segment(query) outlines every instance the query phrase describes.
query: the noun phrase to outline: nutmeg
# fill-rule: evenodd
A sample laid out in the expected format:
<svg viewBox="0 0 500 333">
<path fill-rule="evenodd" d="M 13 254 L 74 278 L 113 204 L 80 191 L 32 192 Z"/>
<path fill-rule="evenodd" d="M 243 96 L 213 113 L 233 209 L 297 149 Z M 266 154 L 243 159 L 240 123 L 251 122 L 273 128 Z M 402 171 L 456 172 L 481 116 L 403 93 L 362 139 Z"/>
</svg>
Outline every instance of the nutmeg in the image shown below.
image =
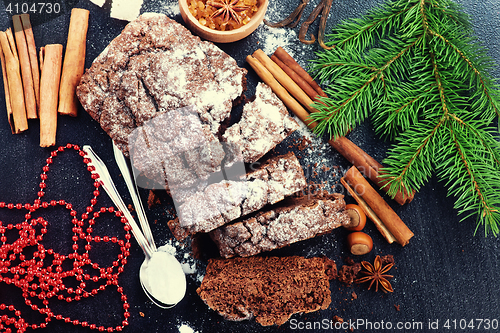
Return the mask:
<svg viewBox="0 0 500 333">
<path fill-rule="evenodd" d="M 345 228 L 352 231 L 360 231 L 365 227 L 366 223 L 366 215 L 360 206 L 359 206 L 355 204 L 348 204 L 345 208 L 346 213 L 349 215 L 350 219 L 351 220 L 349 224 L 343 226 Z"/>
<path fill-rule="evenodd" d="M 353 255 L 363 255 L 368 253 L 372 250 L 373 246 L 373 242 L 370 236 L 363 232 L 358 231 L 351 233 L 347 236 L 347 240 L 350 251 Z"/>
</svg>

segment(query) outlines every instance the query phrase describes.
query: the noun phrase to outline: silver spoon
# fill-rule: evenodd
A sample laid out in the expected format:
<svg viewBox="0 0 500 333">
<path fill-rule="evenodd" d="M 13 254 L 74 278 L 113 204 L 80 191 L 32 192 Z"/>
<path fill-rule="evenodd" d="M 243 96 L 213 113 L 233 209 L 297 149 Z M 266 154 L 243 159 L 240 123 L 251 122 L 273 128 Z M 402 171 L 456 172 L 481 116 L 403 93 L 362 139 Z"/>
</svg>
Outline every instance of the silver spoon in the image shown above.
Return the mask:
<svg viewBox="0 0 500 333">
<path fill-rule="evenodd" d="M 138 196 L 125 160 L 121 152 L 116 147 L 114 149 L 117 162 L 128 187 L 142 226 L 146 235 L 144 235 L 127 208 L 118 192 L 104 163 L 95 153 L 90 146 L 87 145 L 82 148 L 87 154 L 91 160 L 90 164 L 95 167 L 95 171 L 99 176 L 98 180 L 113 202 L 124 215 L 131 228 L 132 232 L 138 243 L 144 252 L 146 257 L 140 269 L 139 276 L 142 288 L 153 303 L 162 308 L 170 308 L 176 305 L 184 297 L 186 289 L 186 280 L 185 275 L 180 264 L 174 256 L 166 252 L 158 251 L 155 244 L 140 200 Z"/>
</svg>

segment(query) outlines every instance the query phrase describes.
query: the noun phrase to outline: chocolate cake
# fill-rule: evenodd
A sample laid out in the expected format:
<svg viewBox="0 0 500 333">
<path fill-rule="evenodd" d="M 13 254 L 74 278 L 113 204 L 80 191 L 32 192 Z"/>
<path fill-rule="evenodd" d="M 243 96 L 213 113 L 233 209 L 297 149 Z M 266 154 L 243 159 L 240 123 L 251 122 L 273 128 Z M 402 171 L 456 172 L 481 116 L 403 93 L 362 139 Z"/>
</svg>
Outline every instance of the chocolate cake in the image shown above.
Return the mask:
<svg viewBox="0 0 500 333">
<path fill-rule="evenodd" d="M 254 318 L 262 326 L 283 325 L 294 313 L 307 313 L 327 308 L 331 302 L 331 296 L 329 278 L 325 271 L 332 261 L 326 258 L 312 258 L 308 259 L 297 256 L 290 257 L 257 257 L 226 259 L 210 259 L 202 283 L 197 292 L 203 301 L 212 309 L 228 320 L 239 321 Z"/>
<path fill-rule="evenodd" d="M 169 188 L 178 187 L 187 188 L 209 178 L 212 173 L 220 171 L 220 165 L 225 155 L 223 147 L 220 142 L 210 130 L 208 125 L 201 123 L 195 107 L 191 106 L 171 111 L 160 113 L 133 131 L 129 138 L 129 152 L 134 167 L 146 177 L 157 182 L 165 189 L 167 182 Z"/>
<path fill-rule="evenodd" d="M 187 236 L 200 232 L 206 233 L 247 214 L 254 212 L 269 204 L 274 204 L 306 187 L 306 180 L 301 166 L 293 152 L 271 158 L 265 161 L 256 169 L 246 174 L 246 179 L 239 181 L 227 180 L 209 185 L 204 189 L 195 193 L 176 208 L 179 217 L 169 222 L 169 227 L 177 239 L 183 239 Z"/>
<path fill-rule="evenodd" d="M 255 101 L 244 105 L 241 120 L 227 129 L 223 136 L 223 140 L 228 143 L 233 144 L 239 147 L 245 163 L 252 163 L 258 160 L 277 145 L 285 139 L 294 131 L 299 128 L 299 124 L 288 114 L 288 110 L 280 99 L 274 94 L 269 86 L 261 82 L 257 85 Z"/>
<path fill-rule="evenodd" d="M 225 258 L 236 256 L 245 257 L 255 255 L 261 252 L 268 251 L 286 246 L 293 243 L 327 233 L 338 227 L 349 223 L 350 219 L 344 210 L 345 202 L 342 195 L 338 194 L 320 195 L 316 197 L 299 197 L 291 198 L 253 216 L 221 227 L 211 232 L 210 235 L 219 249 L 220 255 Z"/>
<path fill-rule="evenodd" d="M 218 134 L 228 120 L 234 102 L 241 97 L 246 86 L 246 70 L 237 66 L 236 61 L 212 43 L 201 40 L 182 25 L 162 14 L 144 14 L 127 25 L 123 30 L 94 61 L 91 67 L 85 72 L 77 89 L 77 95 L 83 107 L 101 126 L 111 137 L 127 156 L 128 136 L 133 130 L 159 113 L 191 105 L 195 105 L 202 122 L 207 125 L 212 133 Z"/>
</svg>

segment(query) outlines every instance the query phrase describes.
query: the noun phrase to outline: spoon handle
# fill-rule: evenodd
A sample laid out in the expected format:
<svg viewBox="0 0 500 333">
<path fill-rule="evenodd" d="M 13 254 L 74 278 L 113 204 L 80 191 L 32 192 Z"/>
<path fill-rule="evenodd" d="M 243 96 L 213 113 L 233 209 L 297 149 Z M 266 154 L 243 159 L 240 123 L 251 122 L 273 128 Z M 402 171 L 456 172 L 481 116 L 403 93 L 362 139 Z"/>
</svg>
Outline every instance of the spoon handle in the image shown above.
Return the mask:
<svg viewBox="0 0 500 333">
<path fill-rule="evenodd" d="M 108 170 L 103 162 L 90 146 L 86 145 L 83 147 L 83 151 L 87 153 L 91 160 L 90 165 L 94 166 L 95 170 L 94 172 L 98 174 L 100 183 L 118 209 L 123 213 L 132 230 L 132 232 L 138 243 L 149 260 L 152 256 L 154 251 L 142 233 L 140 229 L 124 203 L 113 182 Z"/>
<path fill-rule="evenodd" d="M 135 209 L 137 213 L 140 224 L 145 237 L 154 251 L 156 247 L 152 234 L 145 212 L 142 202 L 139 197 L 138 193 L 137 184 L 133 180 L 126 161 L 124 156 L 121 150 L 113 142 L 113 146 L 114 156 L 117 164 L 120 170 L 125 181 L 133 202 Z"/>
</svg>

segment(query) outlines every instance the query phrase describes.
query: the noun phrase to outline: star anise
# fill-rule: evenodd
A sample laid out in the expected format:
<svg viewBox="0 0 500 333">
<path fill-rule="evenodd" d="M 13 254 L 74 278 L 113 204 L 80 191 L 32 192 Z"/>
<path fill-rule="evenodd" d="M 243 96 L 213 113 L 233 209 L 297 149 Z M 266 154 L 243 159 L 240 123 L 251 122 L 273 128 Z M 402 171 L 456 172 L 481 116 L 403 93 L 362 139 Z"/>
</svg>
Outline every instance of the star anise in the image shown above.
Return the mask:
<svg viewBox="0 0 500 333">
<path fill-rule="evenodd" d="M 242 23 L 240 15 L 238 13 L 243 11 L 249 8 L 249 6 L 243 5 L 238 5 L 239 0 L 221 0 L 217 1 L 207 1 L 207 4 L 218 9 L 209 17 L 213 18 L 222 15 L 223 22 L 228 22 L 231 18 L 239 24 Z"/>
<path fill-rule="evenodd" d="M 367 275 L 360 278 L 354 282 L 358 283 L 370 282 L 368 289 L 369 290 L 375 282 L 375 291 L 378 291 L 378 286 L 380 283 L 381 289 L 385 292 L 393 292 L 393 288 L 388 280 L 394 276 L 385 274 L 393 267 L 394 263 L 390 263 L 384 266 L 382 264 L 382 260 L 378 254 L 374 261 L 373 266 L 371 263 L 364 261 L 361 262 L 361 265 L 367 270 L 359 272 Z"/>
</svg>

